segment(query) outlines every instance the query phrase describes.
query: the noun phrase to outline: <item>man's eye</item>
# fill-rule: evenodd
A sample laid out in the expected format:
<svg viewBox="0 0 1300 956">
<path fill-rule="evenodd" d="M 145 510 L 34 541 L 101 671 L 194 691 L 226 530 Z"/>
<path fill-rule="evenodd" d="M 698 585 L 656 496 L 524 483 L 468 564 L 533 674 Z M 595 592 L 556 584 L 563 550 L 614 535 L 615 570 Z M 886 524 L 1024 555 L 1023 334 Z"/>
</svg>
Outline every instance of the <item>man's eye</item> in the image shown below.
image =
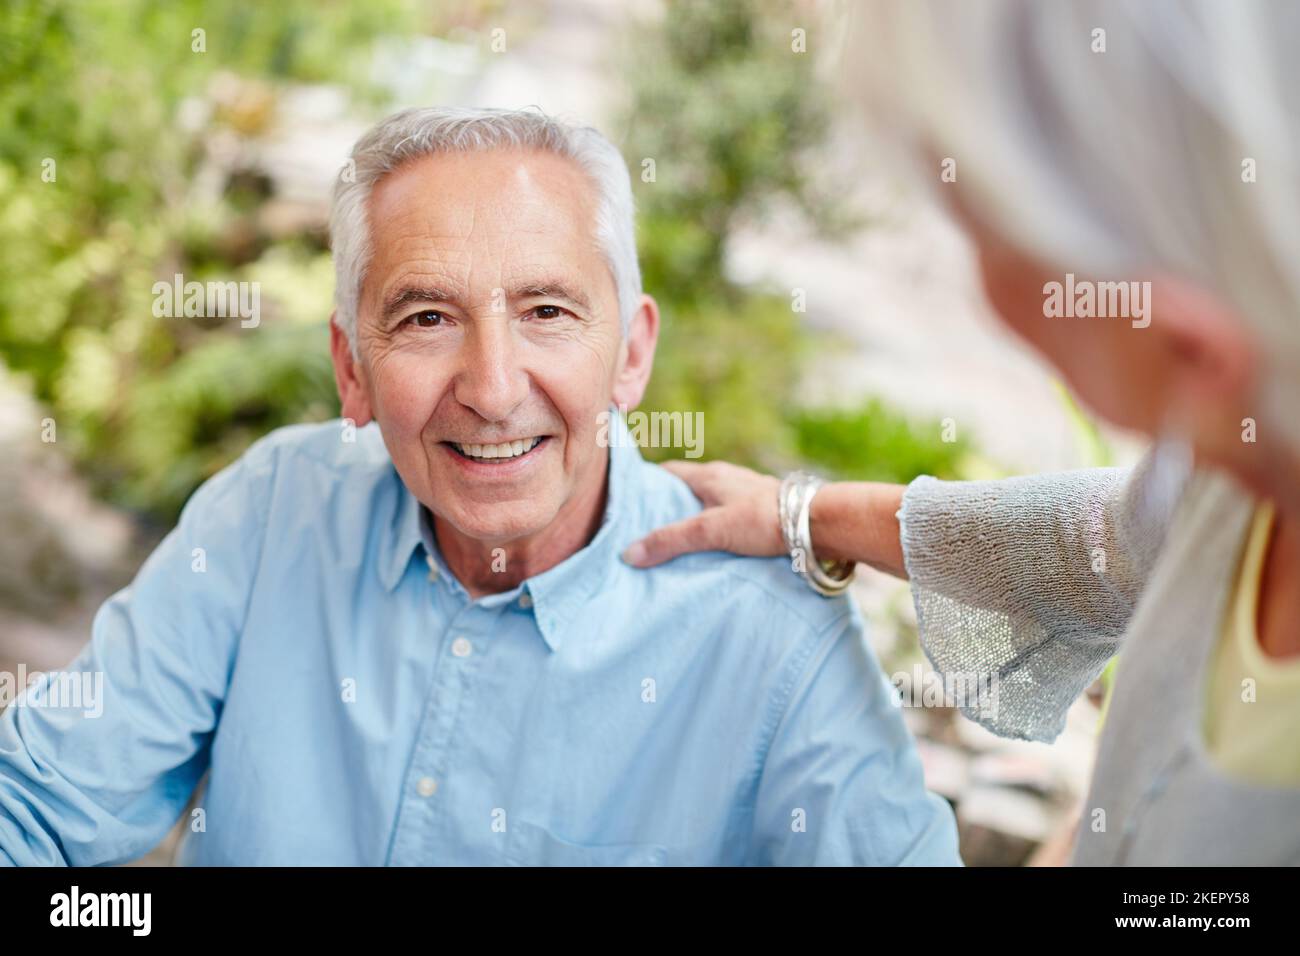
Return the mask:
<svg viewBox="0 0 1300 956">
<path fill-rule="evenodd" d="M 431 328 L 439 326 L 443 321 L 443 314 L 432 310 L 426 310 L 413 314 L 403 321 L 407 324 L 421 328 Z"/>
<path fill-rule="evenodd" d="M 531 310 L 531 315 L 536 318 L 544 320 L 560 318 L 565 314 L 565 310 L 559 306 L 551 305 L 540 305 Z"/>
</svg>

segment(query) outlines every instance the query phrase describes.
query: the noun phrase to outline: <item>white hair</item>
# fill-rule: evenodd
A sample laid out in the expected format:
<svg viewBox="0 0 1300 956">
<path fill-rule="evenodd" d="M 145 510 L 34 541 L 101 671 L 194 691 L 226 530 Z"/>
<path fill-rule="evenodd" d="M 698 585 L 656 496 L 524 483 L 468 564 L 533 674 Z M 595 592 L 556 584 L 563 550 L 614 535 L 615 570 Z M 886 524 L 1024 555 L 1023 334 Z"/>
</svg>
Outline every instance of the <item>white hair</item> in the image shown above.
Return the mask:
<svg viewBox="0 0 1300 956">
<path fill-rule="evenodd" d="M 1285 3 L 1205 0 L 1095 0 L 1086 4 L 1000 0 L 978 3 L 878 0 L 855 9 L 856 56 L 850 67 L 855 95 L 957 164 L 957 175 L 974 210 L 1016 244 L 1059 266 L 1100 275 L 1165 268 L 1204 284 L 1231 304 L 1263 347 L 1266 399 L 1300 448 L 1300 263 L 1300 62 L 1294 43 L 1300 31 L 1300 6 Z"/>
<path fill-rule="evenodd" d="M 629 174 L 619 150 L 596 129 L 563 123 L 537 110 L 438 108 L 407 109 L 385 118 L 363 135 L 354 146 L 350 161 L 335 184 L 330 222 L 331 245 L 336 277 L 336 320 L 357 356 L 357 319 L 361 289 L 373 250 L 369 232 L 368 199 L 379 180 L 415 158 L 442 153 L 486 151 L 496 149 L 530 149 L 552 153 L 572 160 L 588 175 L 597 194 L 595 239 L 608 264 L 617 294 L 620 322 L 625 335 L 641 296 L 641 279 L 635 243 L 634 204 Z"/>
</svg>

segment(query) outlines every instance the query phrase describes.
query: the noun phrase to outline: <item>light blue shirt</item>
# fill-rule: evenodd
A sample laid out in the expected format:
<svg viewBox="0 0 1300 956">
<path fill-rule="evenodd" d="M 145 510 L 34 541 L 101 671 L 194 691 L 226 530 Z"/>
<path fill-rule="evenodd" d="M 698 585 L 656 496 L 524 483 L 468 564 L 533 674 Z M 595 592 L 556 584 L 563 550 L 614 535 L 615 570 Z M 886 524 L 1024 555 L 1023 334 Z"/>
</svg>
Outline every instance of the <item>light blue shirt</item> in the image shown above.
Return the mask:
<svg viewBox="0 0 1300 956">
<path fill-rule="evenodd" d="M 129 861 L 154 847 L 177 820 L 206 770 L 207 786 L 187 819 L 178 860 L 193 864 L 959 864 L 954 817 L 946 802 L 925 790 L 918 755 L 850 600 L 817 597 L 781 560 L 698 553 L 646 572 L 623 564 L 620 551 L 655 526 L 694 514 L 700 506 L 683 482 L 642 459 L 623 427 L 610 451 L 609 491 L 603 524 L 588 547 L 513 590 L 473 600 L 441 561 L 423 508 L 401 481 L 373 424 L 349 441 L 338 422 L 278 429 L 201 487 L 135 579 L 97 611 L 90 644 L 69 670 L 103 673 L 99 716 L 84 707 L 12 706 L 0 718 L 0 862 L 85 865 Z"/>
</svg>

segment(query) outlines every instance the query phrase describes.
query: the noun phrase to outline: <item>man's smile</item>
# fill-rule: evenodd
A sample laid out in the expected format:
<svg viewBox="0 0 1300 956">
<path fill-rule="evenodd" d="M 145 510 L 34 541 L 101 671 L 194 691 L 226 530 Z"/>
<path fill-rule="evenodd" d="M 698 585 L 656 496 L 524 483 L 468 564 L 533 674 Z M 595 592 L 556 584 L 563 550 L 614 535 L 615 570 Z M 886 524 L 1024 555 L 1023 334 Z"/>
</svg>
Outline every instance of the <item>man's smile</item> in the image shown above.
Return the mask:
<svg viewBox="0 0 1300 956">
<path fill-rule="evenodd" d="M 460 458 L 468 461 L 496 466 L 520 461 L 531 456 L 550 436 L 533 436 L 499 443 L 466 443 L 447 441 L 441 443 Z"/>
</svg>

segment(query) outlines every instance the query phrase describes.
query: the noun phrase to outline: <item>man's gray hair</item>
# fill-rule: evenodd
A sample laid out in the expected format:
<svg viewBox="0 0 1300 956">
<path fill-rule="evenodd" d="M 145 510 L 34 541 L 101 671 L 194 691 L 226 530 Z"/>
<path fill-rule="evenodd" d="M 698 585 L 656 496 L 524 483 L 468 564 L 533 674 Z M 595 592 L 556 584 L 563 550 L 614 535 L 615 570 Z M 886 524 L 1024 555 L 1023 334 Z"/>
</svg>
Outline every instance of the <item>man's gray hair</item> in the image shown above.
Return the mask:
<svg viewBox="0 0 1300 956">
<path fill-rule="evenodd" d="M 397 112 L 378 123 L 355 143 L 350 162 L 335 184 L 330 222 L 331 244 L 336 277 L 336 320 L 357 356 L 357 321 L 361 288 L 372 253 L 367 206 L 372 189 L 382 178 L 415 158 L 442 153 L 485 151 L 496 149 L 527 149 L 545 151 L 571 159 L 590 177 L 597 193 L 596 240 L 609 265 L 617 293 L 621 325 L 625 333 L 641 297 L 641 280 L 635 241 L 634 205 L 629 174 L 619 150 L 596 129 L 567 124 L 535 110 L 419 108 Z"/>
</svg>

